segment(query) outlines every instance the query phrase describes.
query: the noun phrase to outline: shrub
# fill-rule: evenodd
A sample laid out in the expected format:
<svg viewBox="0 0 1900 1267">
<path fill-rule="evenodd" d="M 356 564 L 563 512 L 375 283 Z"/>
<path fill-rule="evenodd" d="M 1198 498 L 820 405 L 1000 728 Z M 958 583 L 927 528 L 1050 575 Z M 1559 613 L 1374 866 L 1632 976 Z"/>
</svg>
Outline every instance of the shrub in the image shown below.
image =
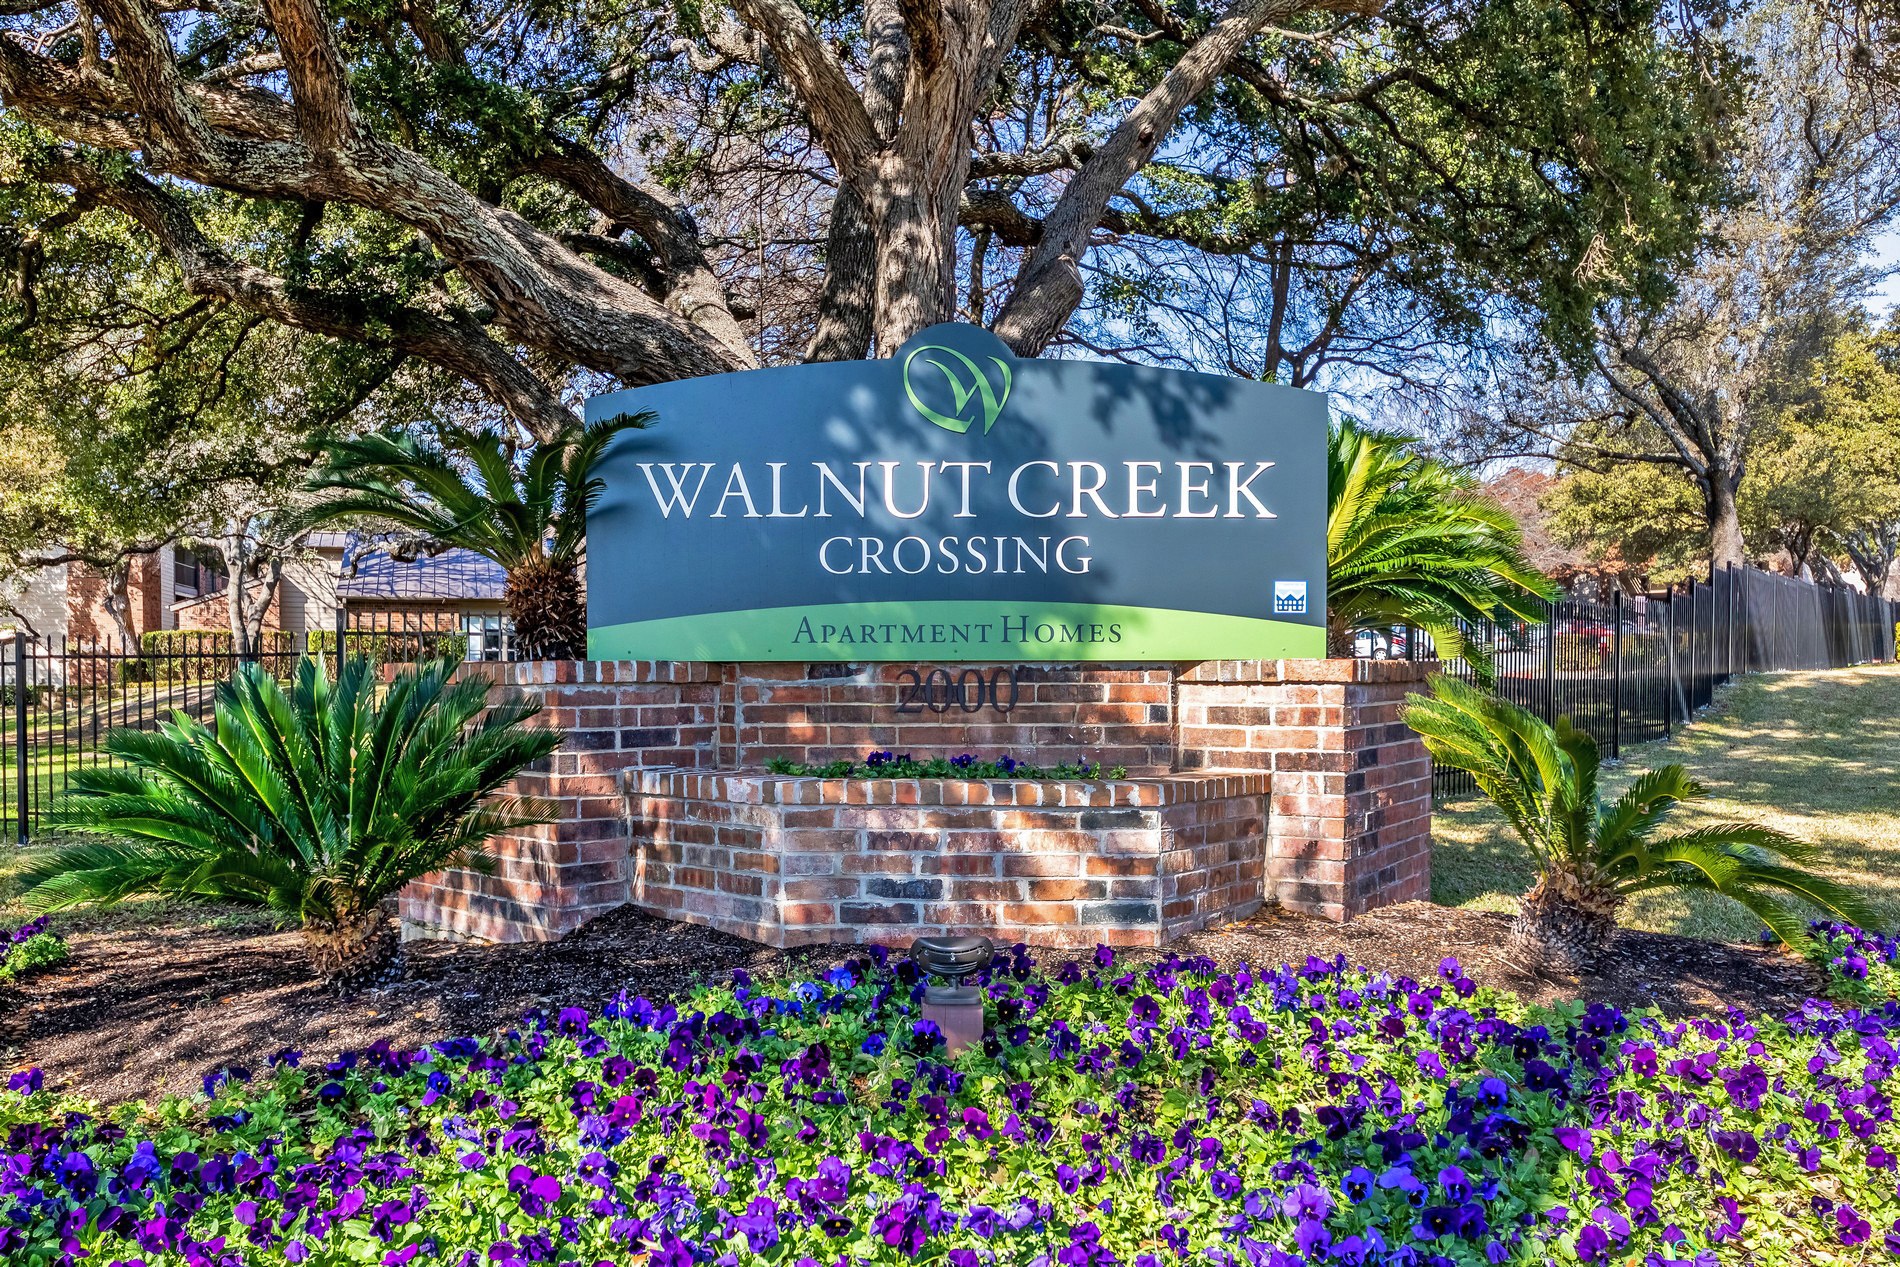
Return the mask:
<svg viewBox="0 0 1900 1267">
<path fill-rule="evenodd" d="M 492 795 L 526 766 L 547 756 L 562 742 L 560 731 L 525 727 L 540 706 L 515 697 L 488 708 L 489 683 L 478 678 L 453 682 L 451 665 L 434 664 L 401 672 L 380 691 L 369 661 L 349 660 L 333 686 L 319 661 L 305 659 L 288 691 L 261 665 L 245 665 L 218 689 L 213 727 L 181 715 L 154 732 L 116 730 L 105 747 L 118 764 L 77 770 L 50 820 L 56 830 L 82 838 L 34 858 L 20 872 L 28 908 L 48 910 L 142 894 L 259 905 L 300 926 L 316 972 L 341 984 L 357 983 L 390 969 L 397 949 L 393 930 L 377 905 L 412 879 L 445 867 L 486 865 L 480 848 L 491 835 L 545 820 L 546 807 Z"/>
<path fill-rule="evenodd" d="M 0 707 L 13 708 L 20 700 L 20 691 L 24 689 L 25 701 L 29 708 L 38 708 L 45 698 L 47 688 L 30 684 L 23 688 L 9 682 L 0 684 Z"/>
<path fill-rule="evenodd" d="M 378 665 L 441 660 L 460 663 L 467 658 L 469 638 L 460 632 L 430 631 L 346 632 L 344 638 L 346 658 L 364 658 Z M 334 631 L 312 631 L 307 638 L 308 654 L 335 662 L 336 640 Z"/>
<path fill-rule="evenodd" d="M 62 937 L 49 931 L 47 917 L 41 917 L 12 930 L 0 930 L 0 981 L 21 979 L 43 969 L 65 962 L 70 956 Z"/>
<path fill-rule="evenodd" d="M 1127 776 L 1125 766 L 1104 767 L 1101 763 L 1082 762 L 1043 766 L 1018 761 L 1006 754 L 987 761 L 968 753 L 949 758 L 914 759 L 909 753 L 900 755 L 886 751 L 869 753 L 862 761 L 844 760 L 826 763 L 797 763 L 784 758 L 771 758 L 766 765 L 771 772 L 785 775 L 827 778 L 852 778 L 1022 780 L 1118 779 Z"/>
<path fill-rule="evenodd" d="M 1856 892 L 1800 868 L 1816 856 L 1813 847 L 1772 829 L 1741 823 L 1717 824 L 1671 835 L 1658 834 L 1673 808 L 1705 794 L 1679 763 L 1644 772 L 1614 803 L 1599 796 L 1600 757 L 1596 742 L 1561 715 L 1554 726 L 1516 705 L 1442 675 L 1432 680 L 1430 697 L 1414 696 L 1405 719 L 1420 734 L 1436 763 L 1470 772 L 1481 791 L 1493 801 L 1535 858 L 1539 879 L 1523 901 L 1512 939 L 1528 957 L 1573 969 L 1589 965 L 1608 940 L 1623 902 L 1638 893 L 1668 888 L 1713 892 L 1743 905 L 1792 947 L 1806 936 L 1806 912 L 1817 907 L 1856 920 L 1868 907 Z"/>
<path fill-rule="evenodd" d="M 1552 649 L 1555 670 L 1562 672 L 1583 672 L 1596 670 L 1603 665 L 1605 654 L 1602 638 L 1591 635 L 1567 633 L 1555 636 Z"/>
<path fill-rule="evenodd" d="M 229 630 L 153 630 L 142 635 L 139 644 L 144 658 L 119 663 L 120 681 L 168 683 L 219 680 L 230 674 L 238 663 L 235 640 Z M 294 634 L 279 630 L 265 630 L 260 637 L 257 652 L 260 659 L 280 665 L 296 655 Z"/>
<path fill-rule="evenodd" d="M 1859 1261 L 1900 1223 L 1893 1176 L 1900 1139 L 1888 1101 L 1900 1015 L 1813 1005 L 1783 1021 L 1745 1016 L 1675 1022 L 1595 1004 L 1538 1009 L 1477 987 L 1449 960 L 1436 981 L 1414 982 L 1311 960 L 1301 969 L 1223 971 L 1201 959 L 1123 968 L 1107 950 L 1044 976 L 1018 947 L 982 977 L 992 1031 L 984 1045 L 948 1062 L 916 1006 L 921 990 L 909 968 L 858 960 L 816 980 L 766 992 L 743 978 L 666 1007 L 623 996 L 596 1015 L 576 1008 L 539 1016 L 499 1040 L 449 1039 L 409 1053 L 380 1044 L 323 1064 L 284 1052 L 262 1070 L 224 1069 L 205 1078 L 206 1101 L 109 1110 L 49 1093 L 35 1070 L 16 1075 L 0 1106 L 12 1163 L 0 1171 L 0 1257 L 33 1264 L 87 1252 L 91 1261 L 408 1264 L 642 1263 L 1050 1264 L 1054 1267 L 1271 1264 L 1760 1263 Z"/>
</svg>

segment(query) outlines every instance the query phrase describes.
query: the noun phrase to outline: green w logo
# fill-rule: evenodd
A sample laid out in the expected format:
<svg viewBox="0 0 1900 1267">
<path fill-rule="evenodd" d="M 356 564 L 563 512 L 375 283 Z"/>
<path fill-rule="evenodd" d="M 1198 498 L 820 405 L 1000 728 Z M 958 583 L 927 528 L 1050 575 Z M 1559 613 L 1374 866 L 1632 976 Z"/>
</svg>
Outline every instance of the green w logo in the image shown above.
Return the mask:
<svg viewBox="0 0 1900 1267">
<path fill-rule="evenodd" d="M 925 345 L 910 351 L 903 364 L 904 387 L 910 403 L 927 419 L 938 426 L 959 434 L 966 433 L 980 414 L 984 434 L 992 428 L 1011 391 L 1012 371 L 1002 359 L 992 356 L 987 358 L 1000 376 L 1000 385 L 972 358 L 951 348 L 939 345 Z M 937 369 L 948 384 L 950 409 L 947 413 L 926 403 L 914 378 L 914 369 L 921 356 L 923 364 Z M 934 390 L 931 395 L 941 403 L 942 393 Z"/>
</svg>

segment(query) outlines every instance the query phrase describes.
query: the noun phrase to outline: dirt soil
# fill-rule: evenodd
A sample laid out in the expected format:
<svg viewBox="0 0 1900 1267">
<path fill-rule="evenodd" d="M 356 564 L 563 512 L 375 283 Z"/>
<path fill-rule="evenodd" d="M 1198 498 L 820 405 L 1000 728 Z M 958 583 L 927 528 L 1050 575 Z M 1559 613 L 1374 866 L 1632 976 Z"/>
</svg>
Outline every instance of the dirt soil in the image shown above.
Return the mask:
<svg viewBox="0 0 1900 1267">
<path fill-rule="evenodd" d="M 762 979 L 820 969 L 859 950 L 848 945 L 779 951 L 698 927 L 653 918 L 626 908 L 598 920 L 558 943 L 500 947 L 430 942 L 409 945 L 407 980 L 394 987 L 340 999 L 309 975 L 295 934 L 198 928 L 106 928 L 69 935 L 70 962 L 0 994 L 0 1069 L 37 1064 L 53 1084 L 110 1102 L 199 1089 L 203 1075 L 233 1063 L 260 1069 L 271 1053 L 294 1047 L 314 1062 L 383 1039 L 406 1048 L 447 1036 L 504 1030 L 530 1009 L 575 1005 L 596 1008 L 622 990 L 659 1000 L 741 968 Z M 1651 933 L 1623 931 L 1599 970 L 1583 981 L 1531 978 L 1503 959 L 1507 917 L 1413 902 L 1341 925 L 1276 912 L 1186 938 L 1168 949 L 1234 964 L 1275 965 L 1343 954 L 1353 963 L 1424 978 L 1448 955 L 1456 955 L 1477 981 L 1542 1001 L 1588 996 L 1627 1007 L 1652 1005 L 1671 1015 L 1720 1012 L 1732 1002 L 1773 1013 L 1788 1011 L 1818 989 L 1819 979 L 1805 962 L 1778 950 L 1723 945 Z"/>
</svg>

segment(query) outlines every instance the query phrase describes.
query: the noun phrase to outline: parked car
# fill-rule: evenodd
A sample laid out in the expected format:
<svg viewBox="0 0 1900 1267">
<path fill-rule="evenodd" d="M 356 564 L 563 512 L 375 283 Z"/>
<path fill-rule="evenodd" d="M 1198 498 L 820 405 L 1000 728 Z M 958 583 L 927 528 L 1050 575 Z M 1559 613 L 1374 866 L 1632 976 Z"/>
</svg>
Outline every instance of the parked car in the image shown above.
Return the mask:
<svg viewBox="0 0 1900 1267">
<path fill-rule="evenodd" d="M 1406 659 L 1408 651 L 1408 630 L 1402 626 L 1388 628 L 1358 630 L 1355 635 L 1354 652 L 1355 658 L 1384 659 Z"/>
</svg>

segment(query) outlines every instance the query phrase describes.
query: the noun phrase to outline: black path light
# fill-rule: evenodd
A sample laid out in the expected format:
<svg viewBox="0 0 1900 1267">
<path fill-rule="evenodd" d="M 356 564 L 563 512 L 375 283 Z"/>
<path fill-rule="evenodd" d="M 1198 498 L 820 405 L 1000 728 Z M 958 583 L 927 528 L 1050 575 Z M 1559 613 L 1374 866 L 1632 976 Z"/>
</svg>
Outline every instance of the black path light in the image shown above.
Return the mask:
<svg viewBox="0 0 1900 1267">
<path fill-rule="evenodd" d="M 983 1038 L 984 1012 L 981 991 L 963 981 L 988 967 L 994 956 L 994 946 L 989 938 L 980 936 L 918 937 L 910 948 L 910 958 L 922 970 L 940 981 L 927 984 L 922 1017 L 936 1024 L 945 1037 L 949 1054 L 953 1055 Z"/>
</svg>

